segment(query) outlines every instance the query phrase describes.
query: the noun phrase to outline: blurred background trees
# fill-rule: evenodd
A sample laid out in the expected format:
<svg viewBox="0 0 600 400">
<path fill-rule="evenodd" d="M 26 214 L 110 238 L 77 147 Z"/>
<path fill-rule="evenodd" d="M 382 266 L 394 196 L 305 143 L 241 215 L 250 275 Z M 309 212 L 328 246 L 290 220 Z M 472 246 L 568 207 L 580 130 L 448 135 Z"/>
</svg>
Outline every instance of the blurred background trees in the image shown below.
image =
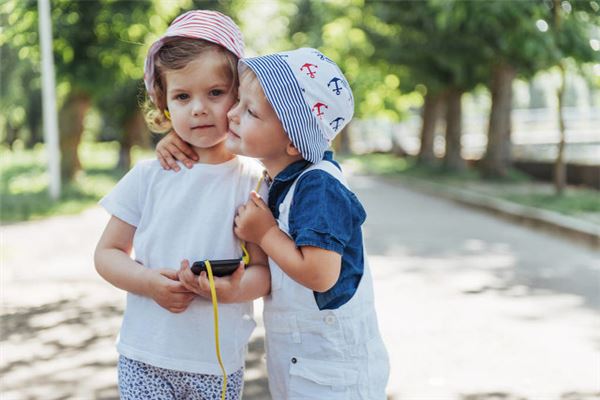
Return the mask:
<svg viewBox="0 0 600 400">
<path fill-rule="evenodd" d="M 546 71 L 559 71 L 557 122 L 563 102 L 569 95 L 568 76 L 579 75 L 596 91 L 600 82 L 600 3 L 596 0 L 466 1 L 448 0 L 399 1 L 343 0 L 325 2 L 314 0 L 224 1 L 131 1 L 109 0 L 80 1 L 52 0 L 52 12 L 63 179 L 72 180 L 80 167 L 78 148 L 82 140 L 119 142 L 120 151 L 116 167 L 126 169 L 130 166 L 132 145 L 151 147 L 152 137 L 144 124 L 138 104 L 144 99 L 142 79 L 144 57 L 148 45 L 165 30 L 171 20 L 182 12 L 193 8 L 216 9 L 226 13 L 239 23 L 245 35 L 248 56 L 303 46 L 317 47 L 339 63 L 349 79 L 355 93 L 357 126 L 375 127 L 382 120 L 399 123 L 419 114 L 419 144 L 414 154 L 424 166 L 440 165 L 445 169 L 461 171 L 474 163 L 464 155 L 464 96 L 488 103 L 484 150 L 475 164 L 486 178 L 505 178 L 512 165 L 511 117 L 516 101 L 513 95 L 516 80 L 529 83 L 530 107 L 546 101 L 538 94 L 545 89 L 533 79 Z M 0 107 L 0 141 L 10 149 L 16 143 L 29 148 L 42 141 L 37 3 L 33 0 L 7 0 L 0 5 Z M 407 152 L 402 143 L 402 134 L 392 133 L 390 151 L 404 156 Z M 350 134 L 346 130 L 336 145 L 340 150 L 351 151 Z M 557 173 L 564 167 L 562 152 L 559 148 Z M 444 144 L 442 153 L 436 152 L 434 144 L 441 139 Z M 437 126 L 446 127 L 440 138 Z"/>
</svg>

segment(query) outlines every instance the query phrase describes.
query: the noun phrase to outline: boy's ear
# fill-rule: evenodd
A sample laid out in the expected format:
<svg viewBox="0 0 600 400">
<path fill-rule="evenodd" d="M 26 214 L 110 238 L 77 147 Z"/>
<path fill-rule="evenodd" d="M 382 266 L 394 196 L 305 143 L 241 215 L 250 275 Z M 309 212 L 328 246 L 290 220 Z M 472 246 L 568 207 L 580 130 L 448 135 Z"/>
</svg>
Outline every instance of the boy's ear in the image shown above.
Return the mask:
<svg viewBox="0 0 600 400">
<path fill-rule="evenodd" d="M 286 153 L 290 156 L 297 156 L 301 155 L 300 151 L 295 147 L 291 141 L 287 144 L 286 149 Z"/>
</svg>

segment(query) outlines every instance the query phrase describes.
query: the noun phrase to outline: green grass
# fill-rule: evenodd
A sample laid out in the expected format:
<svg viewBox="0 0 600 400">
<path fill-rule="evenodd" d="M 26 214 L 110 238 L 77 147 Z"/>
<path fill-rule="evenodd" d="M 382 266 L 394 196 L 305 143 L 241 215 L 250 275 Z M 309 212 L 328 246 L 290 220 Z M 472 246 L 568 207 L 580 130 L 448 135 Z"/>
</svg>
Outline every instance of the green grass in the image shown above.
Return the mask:
<svg viewBox="0 0 600 400">
<path fill-rule="evenodd" d="M 568 189 L 561 197 L 554 194 L 508 194 L 502 197 L 510 201 L 530 206 L 548 209 L 565 214 L 574 215 L 585 213 L 600 213 L 600 192 L 589 189 L 584 189 L 579 188 L 575 189 Z"/>
<path fill-rule="evenodd" d="M 389 154 L 367 154 L 369 155 L 354 156 L 343 159 L 344 162 L 349 163 L 363 172 L 390 177 L 414 177 L 441 184 L 478 191 L 490 195 L 520 204 L 541 208 L 571 215 L 580 215 L 590 213 L 600 213 L 600 192 L 592 189 L 573 187 L 569 187 L 562 196 L 557 196 L 549 182 L 545 184 L 537 182 L 522 172 L 514 170 L 510 171 L 507 178 L 500 180 L 484 181 L 478 172 L 472 168 L 462 172 L 448 172 L 439 167 L 424 167 L 417 164 L 414 158 L 399 158 Z"/>
<path fill-rule="evenodd" d="M 60 199 L 55 202 L 50 200 L 48 192 L 49 178 L 46 168 L 46 155 L 43 145 L 38 145 L 32 150 L 17 149 L 12 151 L 4 147 L 0 147 L 0 220 L 5 223 L 33 220 L 57 215 L 78 213 L 94 204 L 113 187 L 124 172 L 115 168 L 118 156 L 118 143 L 84 143 L 80 146 L 79 153 L 83 169 L 77 176 L 74 182 L 62 186 Z M 152 157 L 152 153 L 135 150 L 133 160 L 142 156 Z"/>
</svg>

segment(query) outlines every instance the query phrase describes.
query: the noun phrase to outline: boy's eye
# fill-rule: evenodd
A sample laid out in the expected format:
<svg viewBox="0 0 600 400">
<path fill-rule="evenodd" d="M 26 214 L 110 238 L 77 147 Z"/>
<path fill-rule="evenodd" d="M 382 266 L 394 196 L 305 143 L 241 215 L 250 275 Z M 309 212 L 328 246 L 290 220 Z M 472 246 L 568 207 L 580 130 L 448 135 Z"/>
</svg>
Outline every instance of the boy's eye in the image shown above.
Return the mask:
<svg viewBox="0 0 600 400">
<path fill-rule="evenodd" d="M 214 89 L 209 92 L 209 95 L 214 96 L 221 96 L 219 95 L 223 94 L 223 90 L 219 89 Z"/>
<path fill-rule="evenodd" d="M 174 97 L 178 100 L 185 100 L 189 98 L 188 94 L 182 93 L 177 95 Z"/>
<path fill-rule="evenodd" d="M 247 109 L 248 114 L 255 118 L 257 118 L 257 116 L 251 109 Z"/>
</svg>

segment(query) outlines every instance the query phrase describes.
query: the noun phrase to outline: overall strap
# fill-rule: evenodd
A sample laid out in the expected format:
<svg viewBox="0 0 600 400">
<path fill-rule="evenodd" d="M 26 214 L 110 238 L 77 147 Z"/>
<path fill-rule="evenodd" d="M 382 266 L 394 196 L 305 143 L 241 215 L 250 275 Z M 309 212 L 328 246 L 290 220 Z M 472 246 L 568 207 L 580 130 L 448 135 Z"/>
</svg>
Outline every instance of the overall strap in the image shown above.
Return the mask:
<svg viewBox="0 0 600 400">
<path fill-rule="evenodd" d="M 313 164 L 304 170 L 296 179 L 293 183 L 281 204 L 286 209 L 288 209 L 291 203 L 297 183 L 303 175 L 310 171 L 315 170 L 320 170 L 324 171 L 339 181 L 348 189 L 348 186 L 345 179 L 343 174 L 339 168 L 331 162 L 326 160 L 322 160 L 317 163 Z"/>
</svg>

